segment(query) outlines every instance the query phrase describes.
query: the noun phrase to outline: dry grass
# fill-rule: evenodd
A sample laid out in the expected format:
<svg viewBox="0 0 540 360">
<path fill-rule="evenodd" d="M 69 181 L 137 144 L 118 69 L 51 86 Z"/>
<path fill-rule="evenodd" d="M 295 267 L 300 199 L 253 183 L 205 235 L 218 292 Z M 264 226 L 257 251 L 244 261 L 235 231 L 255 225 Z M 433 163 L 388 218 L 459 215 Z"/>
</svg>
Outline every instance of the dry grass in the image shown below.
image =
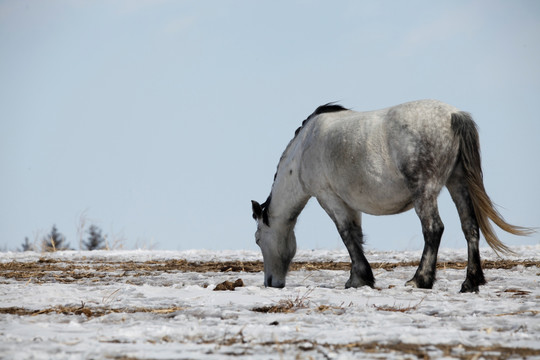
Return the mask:
<svg viewBox="0 0 540 360">
<path fill-rule="evenodd" d="M 373 305 L 374 308 L 380 311 L 399 312 L 403 313 L 411 311 L 417 310 L 421 304 L 424 300 L 424 298 L 420 300 L 420 302 L 413 306 L 405 306 L 407 307 L 392 305 L 394 306 L 380 305 Z"/>
<path fill-rule="evenodd" d="M 105 250 L 119 250 L 124 249 L 127 239 L 124 234 L 120 232 L 121 233 L 113 233 L 110 240 L 108 235 L 104 235 L 105 243 Z"/>
<path fill-rule="evenodd" d="M 529 313 L 534 316 L 540 314 L 540 310 L 523 310 L 521 311 L 516 311 L 516 312 L 497 314 L 493 316 L 495 316 L 499 317 L 504 316 L 512 316 L 516 315 L 525 314 Z"/>
<path fill-rule="evenodd" d="M 83 249 L 85 228 L 88 221 L 88 209 L 84 209 L 79 216 L 78 225 L 77 223 L 76 231 L 79 244 L 79 249 Z"/>
<path fill-rule="evenodd" d="M 84 315 L 89 318 L 94 317 L 99 317 L 115 313 L 130 313 L 128 314 L 139 313 L 168 314 L 183 310 L 185 309 L 177 306 L 173 306 L 165 308 L 146 308 L 142 307 L 128 308 L 93 307 L 87 307 L 83 302 L 80 306 L 62 305 L 36 310 L 27 309 L 18 307 L 14 307 L 0 308 L 0 314 L 8 314 L 22 316 L 34 316 L 46 314 L 79 315 Z"/>
<path fill-rule="evenodd" d="M 294 352 L 297 359 L 312 358 L 329 358 L 328 351 L 339 354 L 346 354 L 350 357 L 363 358 L 362 354 L 375 354 L 382 359 L 388 356 L 394 358 L 405 358 L 434 359 L 443 357 L 448 358 L 466 360 L 476 359 L 495 360 L 503 359 L 530 358 L 540 356 L 540 350 L 526 347 L 516 348 L 496 345 L 490 346 L 474 346 L 459 344 L 414 344 L 398 342 L 356 342 L 336 344 L 323 343 L 315 340 L 305 339 L 278 340 L 263 342 L 251 341 L 245 338 L 242 329 L 236 334 L 217 340 L 204 340 L 199 343 L 215 344 L 214 353 L 228 354 L 232 357 L 250 355 L 253 348 L 260 347 L 266 348 L 268 353 L 273 352 L 277 354 L 279 358 L 293 358 Z M 224 347 L 231 347 L 236 346 L 236 351 L 229 353 L 219 351 Z M 127 358 L 122 356 L 114 358 L 123 360 L 136 358 Z M 163 342 L 172 342 L 171 338 L 163 338 Z M 245 352 L 240 352 L 238 346 L 242 346 Z M 208 351 L 207 356 L 213 353 Z M 112 340 L 116 343 L 120 341 Z"/>
<path fill-rule="evenodd" d="M 101 259 L 93 259 L 86 261 L 61 261 L 45 256 L 35 262 L 12 262 L 0 264 L 0 278 L 24 281 L 31 279 L 37 282 L 48 281 L 52 276 L 56 282 L 68 283 L 75 282 L 81 279 L 104 278 L 122 278 L 127 271 L 133 276 L 143 276 L 163 272 L 246 272 L 250 273 L 263 271 L 263 263 L 259 261 L 192 262 L 184 260 L 166 260 L 139 262 L 127 261 L 120 262 Z M 335 270 L 350 271 L 350 262 L 298 262 L 291 265 L 291 271 L 304 270 Z M 510 269 L 516 266 L 532 267 L 533 266 L 540 267 L 540 262 L 529 260 L 522 261 L 512 260 L 502 260 L 498 261 L 484 261 L 484 269 Z M 397 267 L 410 266 L 417 266 L 419 263 L 409 262 L 399 263 L 372 263 L 373 269 L 384 269 L 390 271 Z M 437 266 L 446 268 L 461 269 L 466 267 L 466 262 L 445 262 Z"/>
<path fill-rule="evenodd" d="M 507 290 L 497 292 L 498 295 L 501 296 L 501 294 L 511 294 L 512 297 L 521 297 L 529 295 L 531 292 L 529 291 L 517 289 L 505 289 Z"/>
<path fill-rule="evenodd" d="M 487 346 L 472 346 L 460 344 L 415 344 L 399 342 L 355 342 L 335 344 L 325 343 L 310 339 L 275 340 L 267 342 L 247 341 L 244 336 L 242 328 L 239 333 L 214 343 L 218 346 L 231 346 L 243 343 L 251 349 L 258 346 L 267 347 L 269 352 L 274 350 L 283 356 L 284 351 L 290 354 L 291 348 L 296 350 L 296 358 L 312 358 L 309 354 L 301 355 L 305 353 L 314 352 L 318 353 L 316 357 L 328 358 L 327 351 L 331 351 L 338 354 L 346 352 L 349 356 L 353 355 L 358 358 L 362 358 L 362 354 L 376 354 L 383 358 L 391 354 L 393 358 L 408 358 L 429 359 L 442 357 L 467 360 L 476 359 L 497 360 L 502 359 L 535 357 L 540 356 L 540 350 L 531 348 L 516 348 L 497 345 Z"/>
<path fill-rule="evenodd" d="M 304 309 L 309 307 L 309 297 L 314 289 L 308 289 L 303 295 L 299 295 L 295 298 L 291 299 L 286 299 L 280 300 L 277 304 L 273 305 L 253 308 L 252 311 L 256 312 L 265 313 L 291 313 L 296 311 L 300 309 Z"/>
<path fill-rule="evenodd" d="M 495 345 L 493 346 L 469 346 L 465 345 L 427 344 L 391 343 L 386 344 L 382 343 L 365 343 L 360 342 L 356 343 L 343 344 L 332 346 L 335 350 L 344 349 L 351 351 L 358 351 L 366 353 L 386 354 L 399 355 L 406 357 L 413 356 L 420 359 L 427 359 L 445 357 L 449 357 L 457 359 L 479 359 L 494 360 L 514 358 L 524 358 L 540 355 L 540 350 L 528 348 L 513 348 Z"/>
<path fill-rule="evenodd" d="M 343 304 L 339 306 L 323 305 L 319 305 L 316 309 L 317 312 L 322 313 L 330 313 L 334 315 L 341 315 L 345 313 L 346 309 L 343 305 Z M 348 305 L 351 307 L 352 303 Z"/>
</svg>

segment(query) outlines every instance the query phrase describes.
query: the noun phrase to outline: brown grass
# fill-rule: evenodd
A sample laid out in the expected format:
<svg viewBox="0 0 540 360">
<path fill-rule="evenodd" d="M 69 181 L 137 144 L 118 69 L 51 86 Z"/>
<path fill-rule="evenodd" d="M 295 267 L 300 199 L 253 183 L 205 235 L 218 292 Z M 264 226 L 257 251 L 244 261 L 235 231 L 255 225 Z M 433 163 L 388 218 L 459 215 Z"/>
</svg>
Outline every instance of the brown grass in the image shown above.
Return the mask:
<svg viewBox="0 0 540 360">
<path fill-rule="evenodd" d="M 177 306 L 173 306 L 165 308 L 146 308 L 142 307 L 128 308 L 93 307 L 86 307 L 84 303 L 79 306 L 65 306 L 61 305 L 37 310 L 34 310 L 17 307 L 0 308 L 0 314 L 8 314 L 22 316 L 34 316 L 55 313 L 53 314 L 74 315 L 84 315 L 89 318 L 92 317 L 99 317 L 110 314 L 117 313 L 127 313 L 131 314 L 136 313 L 168 314 L 183 310 L 185 309 Z"/>
<path fill-rule="evenodd" d="M 500 296 L 502 294 L 509 294 L 513 297 L 520 297 L 529 295 L 531 293 L 530 291 L 517 289 L 510 288 L 503 291 L 499 291 L 496 293 Z"/>
<path fill-rule="evenodd" d="M 285 299 L 281 300 L 275 305 L 266 306 L 253 308 L 252 311 L 256 312 L 265 313 L 291 313 L 296 311 L 302 309 L 308 308 L 309 304 L 309 297 L 314 289 L 309 289 L 303 295 L 299 295 L 293 299 Z"/>
<path fill-rule="evenodd" d="M 36 262 L 19 262 L 15 261 L 0 264 L 0 278 L 24 281 L 46 282 L 52 280 L 56 282 L 71 283 L 83 279 L 121 278 L 128 274 L 133 277 L 145 276 L 157 273 L 184 272 L 246 272 L 250 273 L 263 271 L 263 263 L 259 261 L 191 262 L 184 260 L 166 260 L 141 262 L 127 261 L 122 262 L 99 259 L 76 261 L 62 261 L 47 257 L 43 257 Z M 319 270 L 333 270 L 350 271 L 350 262 L 293 262 L 291 266 L 292 271 L 304 270 L 308 271 Z M 502 260 L 492 261 L 483 261 L 483 269 L 510 269 L 516 266 L 532 267 L 533 266 L 540 267 L 540 261 L 526 260 L 522 261 L 514 260 Z M 373 263 L 372 268 L 377 269 L 383 269 L 389 271 L 399 267 L 409 266 L 414 267 L 418 266 L 418 262 L 401 262 L 399 263 Z M 466 269 L 466 262 L 441 262 L 436 266 L 440 269 Z"/>
<path fill-rule="evenodd" d="M 223 346 L 228 347 L 238 345 L 242 345 L 251 349 L 255 347 L 265 347 L 270 352 L 275 352 L 282 358 L 287 358 L 287 354 L 293 355 L 288 351 L 293 350 L 296 354 L 296 358 L 312 358 L 312 352 L 319 353 L 317 357 L 328 358 L 326 352 L 331 351 L 339 354 L 346 353 L 362 359 L 362 354 L 376 354 L 381 358 L 388 356 L 395 358 L 408 358 L 429 359 L 443 357 L 466 360 L 479 359 L 493 360 L 536 357 L 540 356 L 540 350 L 526 347 L 516 348 L 496 345 L 490 346 L 474 346 L 459 344 L 423 344 L 371 342 L 356 342 L 336 344 L 322 343 L 315 340 L 305 339 L 278 340 L 263 342 L 246 341 L 242 330 L 236 334 L 232 334 L 218 341 L 205 341 L 201 343 L 215 344 L 217 349 Z M 234 353 L 230 353 L 231 357 L 239 355 L 237 348 Z M 115 359 L 127 360 L 127 357 L 116 357 Z M 251 355 L 251 351 L 247 351 L 241 355 Z M 170 339 L 163 339 L 163 342 L 170 342 Z M 132 360 L 137 360 L 137 358 L 128 358 Z M 302 352 L 307 353 L 303 357 Z"/>
<path fill-rule="evenodd" d="M 403 306 L 394 306 L 396 305 L 390 306 L 385 305 L 381 306 L 377 305 L 373 305 L 376 309 L 380 311 L 399 312 L 405 313 L 406 312 L 417 310 L 419 306 L 420 306 L 424 299 L 421 299 L 419 303 L 413 306 L 401 307 Z"/>
<path fill-rule="evenodd" d="M 362 358 L 362 353 L 376 354 L 383 358 L 387 355 L 391 354 L 393 358 L 397 358 L 402 357 L 406 358 L 415 357 L 419 359 L 428 359 L 442 357 L 467 360 L 482 358 L 488 360 L 494 360 L 514 358 L 524 358 L 540 356 L 540 350 L 529 348 L 515 348 L 496 345 L 490 346 L 472 346 L 460 344 L 412 344 L 399 342 L 395 343 L 373 342 L 356 342 L 335 344 L 323 343 L 308 339 L 293 339 L 281 341 L 277 340 L 259 343 L 251 341 L 247 343 L 250 348 L 257 346 L 264 346 L 279 352 L 281 356 L 284 349 L 291 348 L 306 352 L 313 351 L 320 352 L 322 356 L 327 358 L 325 351 L 329 350 L 337 353 L 346 352 L 351 355 L 353 354 L 358 358 Z M 225 338 L 217 345 L 228 346 L 239 344 L 247 344 L 241 330 L 239 334 Z M 297 353 L 295 358 L 304 358 L 301 353 Z M 433 354 L 434 349 L 443 353 Z"/>
</svg>

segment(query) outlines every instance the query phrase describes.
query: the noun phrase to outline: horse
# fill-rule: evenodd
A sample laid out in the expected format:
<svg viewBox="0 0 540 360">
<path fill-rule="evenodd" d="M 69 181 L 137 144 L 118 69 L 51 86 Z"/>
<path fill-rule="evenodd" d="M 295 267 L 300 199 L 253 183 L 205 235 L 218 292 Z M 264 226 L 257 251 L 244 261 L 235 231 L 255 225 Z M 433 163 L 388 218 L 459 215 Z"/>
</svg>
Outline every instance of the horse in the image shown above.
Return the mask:
<svg viewBox="0 0 540 360">
<path fill-rule="evenodd" d="M 496 236 L 490 220 L 506 232 L 520 236 L 532 234 L 533 229 L 508 224 L 494 206 L 484 187 L 477 126 L 470 114 L 437 100 L 418 100 L 375 111 L 357 112 L 334 103 L 319 106 L 298 128 L 279 160 L 270 194 L 263 204 L 251 200 L 253 216 L 257 223 L 255 239 L 262 252 L 264 264 L 264 286 L 283 288 L 290 264 L 296 252 L 295 223 L 310 197 L 314 197 L 334 222 L 350 256 L 351 264 L 350 276 L 344 287 L 374 286 L 375 280 L 363 250 L 362 213 L 374 215 L 387 215 L 398 214 L 414 208 L 422 226 L 424 246 L 419 265 L 413 277 L 406 285 L 430 290 L 435 282 L 437 255 L 444 227 L 438 212 L 437 198 L 442 188 L 446 186 L 457 209 L 467 244 L 468 254 L 466 278 L 461 287 L 461 292 L 478 292 L 479 286 L 486 283 L 480 261 L 479 246 L 480 229 L 490 247 L 497 253 L 508 254 L 513 252 Z"/>
</svg>

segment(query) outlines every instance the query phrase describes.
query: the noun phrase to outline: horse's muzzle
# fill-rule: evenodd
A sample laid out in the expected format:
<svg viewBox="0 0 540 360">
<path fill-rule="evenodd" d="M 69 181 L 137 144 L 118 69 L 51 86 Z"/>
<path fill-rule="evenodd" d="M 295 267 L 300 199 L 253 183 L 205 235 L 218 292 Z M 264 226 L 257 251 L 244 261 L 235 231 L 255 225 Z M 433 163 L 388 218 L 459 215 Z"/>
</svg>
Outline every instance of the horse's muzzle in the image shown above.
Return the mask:
<svg viewBox="0 0 540 360">
<path fill-rule="evenodd" d="M 273 279 L 272 275 L 269 275 L 265 280 L 265 285 L 266 287 L 283 288 L 285 287 L 285 282 L 283 281 L 277 281 L 274 279 Z"/>
</svg>

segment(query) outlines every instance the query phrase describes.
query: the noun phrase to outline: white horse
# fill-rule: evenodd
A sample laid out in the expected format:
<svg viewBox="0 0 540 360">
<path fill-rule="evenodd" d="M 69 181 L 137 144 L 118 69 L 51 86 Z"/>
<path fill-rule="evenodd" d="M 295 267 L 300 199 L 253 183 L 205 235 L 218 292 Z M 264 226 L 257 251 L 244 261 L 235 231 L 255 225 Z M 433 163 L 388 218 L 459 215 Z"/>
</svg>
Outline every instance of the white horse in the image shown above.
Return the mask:
<svg viewBox="0 0 540 360">
<path fill-rule="evenodd" d="M 270 195 L 262 205 L 252 200 L 253 217 L 257 220 L 256 242 L 263 251 L 265 286 L 284 287 L 286 275 L 296 251 L 296 241 L 294 230 L 297 218 L 309 199 L 314 196 L 336 225 L 340 235 L 350 254 L 352 265 L 346 287 L 374 286 L 373 273 L 363 251 L 363 236 L 361 226 L 361 213 L 376 215 L 398 214 L 414 208 L 421 222 L 425 244 L 420 263 L 415 275 L 407 284 L 422 288 L 432 288 L 435 278 L 437 255 L 444 226 L 439 216 L 437 198 L 443 186 L 447 187 L 457 208 L 468 247 L 467 277 L 461 288 L 462 292 L 478 291 L 479 285 L 485 284 L 479 253 L 479 227 L 490 246 L 497 252 L 505 253 L 512 252 L 495 235 L 489 219 L 502 229 L 515 235 L 529 235 L 533 230 L 508 224 L 498 213 L 484 189 L 477 128 L 470 115 L 442 102 L 431 100 L 421 100 L 371 112 L 356 112 L 331 103 L 321 106 L 302 123 L 280 159 Z"/>
</svg>

